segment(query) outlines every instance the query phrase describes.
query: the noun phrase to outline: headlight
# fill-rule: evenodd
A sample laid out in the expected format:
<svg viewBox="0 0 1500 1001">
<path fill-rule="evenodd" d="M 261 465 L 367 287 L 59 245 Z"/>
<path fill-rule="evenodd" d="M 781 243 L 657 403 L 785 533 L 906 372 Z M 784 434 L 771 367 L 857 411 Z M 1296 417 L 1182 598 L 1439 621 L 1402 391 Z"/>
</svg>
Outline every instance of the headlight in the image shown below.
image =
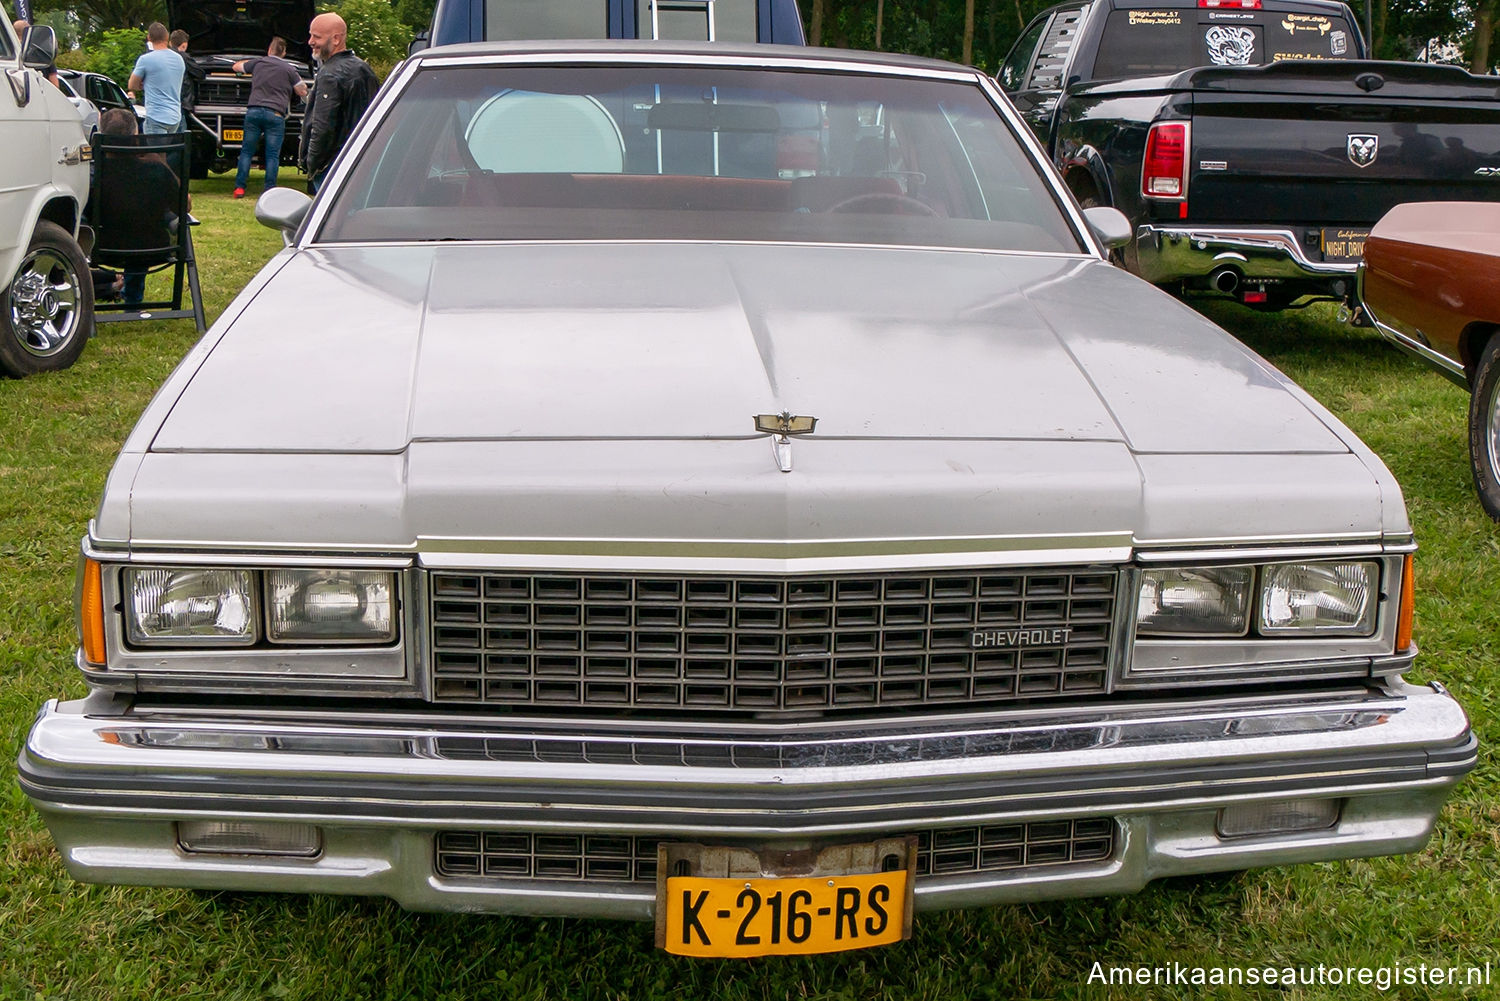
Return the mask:
<svg viewBox="0 0 1500 1001">
<path fill-rule="evenodd" d="M 1374 631 L 1378 593 L 1379 566 L 1372 562 L 1308 563 L 1270 565 L 1263 569 L 1257 628 L 1264 635 L 1369 635 Z"/>
<path fill-rule="evenodd" d="M 226 569 L 125 569 L 126 624 L 129 641 L 137 645 L 178 644 L 249 645 L 256 641 L 255 577 L 251 571 Z"/>
<path fill-rule="evenodd" d="M 1217 567 L 1213 568 L 1154 568 L 1144 571 L 1138 598 L 1137 631 L 1142 635 L 1242 636 L 1247 630 L 1250 610 L 1253 573 L 1251 567 Z"/>
<path fill-rule="evenodd" d="M 392 642 L 395 638 L 395 582 L 393 573 L 378 571 L 332 570 L 272 570 L 267 572 L 267 639 L 277 643 L 351 643 L 374 644 Z"/>
</svg>

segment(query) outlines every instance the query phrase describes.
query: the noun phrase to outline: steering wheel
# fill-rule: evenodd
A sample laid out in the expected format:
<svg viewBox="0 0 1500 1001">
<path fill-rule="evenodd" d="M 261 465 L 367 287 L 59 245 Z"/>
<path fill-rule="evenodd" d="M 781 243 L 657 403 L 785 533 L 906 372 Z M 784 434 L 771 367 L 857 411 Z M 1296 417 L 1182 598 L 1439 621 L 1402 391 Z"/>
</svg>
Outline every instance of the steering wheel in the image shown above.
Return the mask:
<svg viewBox="0 0 1500 1001">
<path fill-rule="evenodd" d="M 919 200 L 903 194 L 888 192 L 865 192 L 841 200 L 831 205 L 823 211 L 830 213 L 861 211 L 860 206 L 884 204 L 890 207 L 886 210 L 893 214 L 915 214 L 935 217 L 939 214 L 933 207 Z M 901 211 L 914 208 L 915 212 Z"/>
</svg>

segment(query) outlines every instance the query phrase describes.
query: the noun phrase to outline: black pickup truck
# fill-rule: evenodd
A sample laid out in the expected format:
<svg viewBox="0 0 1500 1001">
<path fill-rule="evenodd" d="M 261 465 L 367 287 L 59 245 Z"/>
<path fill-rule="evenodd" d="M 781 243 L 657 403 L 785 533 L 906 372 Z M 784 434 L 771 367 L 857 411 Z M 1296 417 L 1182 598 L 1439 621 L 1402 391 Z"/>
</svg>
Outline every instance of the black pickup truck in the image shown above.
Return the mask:
<svg viewBox="0 0 1500 1001">
<path fill-rule="evenodd" d="M 1081 203 L 1113 205 L 1129 216 L 1136 235 L 1122 250 L 1124 266 L 1172 292 L 1229 296 L 1260 309 L 1279 309 L 1323 299 L 1349 300 L 1368 229 L 1393 205 L 1414 200 L 1500 200 L 1500 78 L 1475 76 L 1457 67 L 1366 60 L 1365 42 L 1347 5 L 1323 0 L 1170 0 L 1149 5 L 1118 0 L 1094 0 L 1054 6 L 1029 23 L 1002 65 L 998 81 L 1041 139 Z"/>
<path fill-rule="evenodd" d="M 209 167 L 218 173 L 235 168 L 241 146 L 251 83 L 251 76 L 234 74 L 233 63 L 250 57 L 266 55 L 272 37 L 282 37 L 287 43 L 286 58 L 296 67 L 303 80 L 311 84 L 313 73 L 311 50 L 308 40 L 309 23 L 316 13 L 313 0 L 170 0 L 167 5 L 171 26 L 184 29 L 189 35 L 188 55 L 205 73 L 199 86 L 196 105 L 189 114 L 187 124 L 193 140 L 192 170 L 194 177 L 204 177 Z M 283 166 L 296 165 L 303 108 L 294 103 L 287 120 L 280 160 Z"/>
</svg>

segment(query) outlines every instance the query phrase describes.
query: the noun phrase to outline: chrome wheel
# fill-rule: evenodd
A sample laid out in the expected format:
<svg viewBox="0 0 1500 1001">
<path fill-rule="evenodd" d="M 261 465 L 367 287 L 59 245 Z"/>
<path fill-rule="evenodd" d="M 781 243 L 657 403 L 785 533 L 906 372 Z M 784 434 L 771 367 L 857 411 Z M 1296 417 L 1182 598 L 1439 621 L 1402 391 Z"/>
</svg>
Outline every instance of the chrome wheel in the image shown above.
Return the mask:
<svg viewBox="0 0 1500 1001">
<path fill-rule="evenodd" d="M 1488 394 L 1485 403 L 1485 418 L 1483 429 L 1485 444 L 1490 470 L 1495 474 L 1500 474 L 1500 380 L 1491 380 L 1488 387 Z"/>
<path fill-rule="evenodd" d="M 82 318 L 81 301 L 81 278 L 70 260 L 58 250 L 41 246 L 28 253 L 10 286 L 6 302 L 12 334 L 25 352 L 39 358 L 51 357 L 66 349 L 78 333 Z"/>
<path fill-rule="evenodd" d="M 1479 498 L 1487 514 L 1493 519 L 1500 521 L 1500 336 L 1493 336 L 1479 351 L 1471 382 L 1472 392 L 1469 406 L 1468 439 L 1471 470 Z"/>
</svg>

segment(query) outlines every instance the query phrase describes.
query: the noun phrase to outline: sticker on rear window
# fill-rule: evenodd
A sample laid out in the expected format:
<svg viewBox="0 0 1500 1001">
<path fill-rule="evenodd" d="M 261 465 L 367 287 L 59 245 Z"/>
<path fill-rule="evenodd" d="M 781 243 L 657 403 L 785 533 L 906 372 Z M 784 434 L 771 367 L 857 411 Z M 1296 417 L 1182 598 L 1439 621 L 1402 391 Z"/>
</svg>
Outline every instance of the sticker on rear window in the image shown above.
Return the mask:
<svg viewBox="0 0 1500 1001">
<path fill-rule="evenodd" d="M 1305 32 L 1315 32 L 1321 35 L 1327 35 L 1332 28 L 1332 23 L 1330 18 L 1324 16 L 1300 14 L 1288 14 L 1279 22 L 1281 27 L 1293 35 Z"/>
<path fill-rule="evenodd" d="M 1249 65 L 1253 59 L 1255 39 L 1254 33 L 1249 28 L 1215 25 L 1206 30 L 1205 39 L 1209 56 L 1213 64 L 1239 66 Z"/>
<path fill-rule="evenodd" d="M 1330 51 L 1332 55 L 1339 56 L 1345 55 L 1348 50 L 1347 34 L 1341 30 L 1334 30 L 1330 36 Z"/>
<path fill-rule="evenodd" d="M 1129 22 L 1130 26 L 1141 25 L 1173 26 L 1181 24 L 1181 12 L 1174 10 L 1130 10 L 1129 15 Z"/>
</svg>

